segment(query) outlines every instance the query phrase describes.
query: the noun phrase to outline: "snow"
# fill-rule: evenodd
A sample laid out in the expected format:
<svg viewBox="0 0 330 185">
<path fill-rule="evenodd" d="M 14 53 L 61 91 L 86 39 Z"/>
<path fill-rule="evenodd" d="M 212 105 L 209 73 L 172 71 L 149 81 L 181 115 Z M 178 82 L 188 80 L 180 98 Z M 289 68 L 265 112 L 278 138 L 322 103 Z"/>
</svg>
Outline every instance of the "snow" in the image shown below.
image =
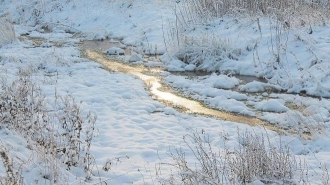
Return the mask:
<svg viewBox="0 0 330 185">
<path fill-rule="evenodd" d="M 184 67 L 186 66 L 182 61 L 178 60 L 172 60 L 168 63 L 167 64 L 167 70 L 170 71 L 185 71 Z"/>
<path fill-rule="evenodd" d="M 265 91 L 265 88 L 264 83 L 254 81 L 252 82 L 251 82 L 247 84 L 239 86 L 239 90 L 241 91 L 252 92 L 261 92 Z"/>
<path fill-rule="evenodd" d="M 237 113 L 251 116 L 255 116 L 255 114 L 252 110 L 251 112 L 248 107 L 243 103 L 234 99 L 230 99 L 224 98 L 220 96 L 218 96 L 214 98 L 209 98 L 207 101 L 209 104 L 210 105 L 215 107 L 219 109 L 224 109 L 224 110 Z"/>
<path fill-rule="evenodd" d="M 258 103 L 255 107 L 259 110 L 271 112 L 285 112 L 289 110 L 284 104 L 286 102 L 279 100 L 281 99 L 273 99 L 269 100 L 264 100 Z"/>
<path fill-rule="evenodd" d="M 203 101 L 209 105 L 216 108 L 227 111 L 253 116 L 256 114 L 243 103 L 240 101 L 247 100 L 248 97 L 244 94 L 241 94 L 237 92 L 230 90 L 240 83 L 240 80 L 235 77 L 230 77 L 223 75 L 211 74 L 210 76 L 204 77 L 198 77 L 195 79 L 190 79 L 189 77 L 169 75 L 166 76 L 165 79 L 171 86 L 178 88 L 183 89 L 186 95 Z"/>
<path fill-rule="evenodd" d="M 229 77 L 225 75 L 220 75 L 212 74 L 211 76 L 207 78 L 204 82 L 206 84 L 213 84 L 214 89 L 215 88 L 222 89 L 231 89 L 238 85 L 240 82 L 240 80 L 234 77 Z"/>
<path fill-rule="evenodd" d="M 112 55 L 124 55 L 125 53 L 126 52 L 122 49 L 117 47 L 113 47 L 109 48 L 106 52 L 107 54 Z"/>
<path fill-rule="evenodd" d="M 184 67 L 185 71 L 194 71 L 196 69 L 196 65 L 192 64 L 190 64 Z"/>
<path fill-rule="evenodd" d="M 319 167 L 320 163 L 330 167 L 329 159 L 330 153 L 329 141 L 330 107 L 330 72 L 329 54 L 330 44 L 329 25 L 313 26 L 313 34 L 309 34 L 303 29 L 294 29 L 289 32 L 285 48 L 278 53 L 281 60 L 277 62 L 268 40 L 275 34 L 267 18 L 259 18 L 262 26 L 261 35 L 257 30 L 257 21 L 252 18 L 234 18 L 226 17 L 212 21 L 211 26 L 197 25 L 180 33 L 180 37 L 187 39 L 187 46 L 178 47 L 168 42 L 164 43 L 164 35 L 173 28 L 172 22 L 175 18 L 172 3 L 158 0 L 122 1 L 118 0 L 108 1 L 68 1 L 63 0 L 49 1 L 14 1 L 6 0 L 0 2 L 0 11 L 5 10 L 11 12 L 15 25 L 16 34 L 29 36 L 0 47 L 1 75 L 11 82 L 16 76 L 20 68 L 34 67 L 33 78 L 47 100 L 51 103 L 55 93 L 60 96 L 71 95 L 80 102 L 85 114 L 90 111 L 98 115 L 96 126 L 97 134 L 90 149 L 95 158 L 95 172 L 112 184 L 154 184 L 156 180 L 155 165 L 173 162 L 168 155 L 169 146 L 181 147 L 190 159 L 193 155 L 183 142 L 182 137 L 194 130 L 207 132 L 214 141 L 211 145 L 218 149 L 233 148 L 239 143 L 237 129 L 253 131 L 258 134 L 264 134 L 264 128 L 250 126 L 203 116 L 186 114 L 157 101 L 151 97 L 147 86 L 137 77 L 117 72 L 107 72 L 101 65 L 83 58 L 80 52 L 80 43 L 81 39 L 98 40 L 110 39 L 111 42 L 119 42 L 119 46 L 110 48 L 104 52 L 110 55 L 125 55 L 124 48 L 133 46 L 146 54 L 161 54 L 160 61 L 155 58 L 148 62 L 142 63 L 146 66 L 164 68 L 168 71 L 161 73 L 162 82 L 181 95 L 197 100 L 212 108 L 237 114 L 257 117 L 285 129 L 291 129 L 286 136 L 267 130 L 269 142 L 276 143 L 280 139 L 286 142 L 296 156 L 305 160 L 318 173 L 323 173 Z M 1 149 L 5 148 L 18 164 L 23 161 L 24 184 L 38 183 L 45 184 L 41 174 L 47 169 L 48 162 L 39 155 L 35 155 L 24 137 L 12 130 L 0 129 Z M 63 176 L 62 182 L 76 184 L 86 176 L 82 169 L 67 170 L 58 163 L 58 170 Z M 219 72 L 200 76 L 175 75 L 170 72 L 196 71 L 197 70 Z M 144 60 L 140 52 L 134 52 L 125 58 L 133 64 L 140 64 Z M 266 78 L 265 82 L 256 81 L 246 82 L 234 76 L 239 74 Z M 228 146 L 223 146 L 219 133 L 228 133 Z M 163 176 L 168 178 L 171 174 L 175 174 L 175 168 L 162 170 Z M 101 169 L 109 159 L 114 163 L 108 172 Z M 198 53 L 186 62 L 181 55 L 193 52 Z M 314 136 L 309 140 L 302 140 L 302 132 L 310 133 Z M 42 16 L 38 17 L 33 14 L 35 8 L 40 8 Z M 1 177 L 5 175 L 5 168 L 1 163 L 0 168 Z M 311 181 L 320 182 L 320 178 L 310 175 Z M 264 184 L 260 181 L 256 180 L 250 184 Z M 17 7 L 25 7 L 24 12 Z M 50 31 L 43 29 L 47 25 Z"/>
<path fill-rule="evenodd" d="M 11 17 L 10 13 L 2 13 L 0 10 L 0 26 L 1 24 L 0 33 L 0 47 L 9 43 L 10 43 L 16 39 L 15 32 L 13 26 Z"/>
<path fill-rule="evenodd" d="M 143 179 L 138 169 L 153 169 L 155 164 L 159 163 L 159 158 L 164 161 L 168 161 L 167 148 L 172 145 L 178 146 L 182 146 L 182 136 L 190 132 L 186 129 L 194 128 L 195 129 L 202 128 L 207 131 L 215 129 L 220 131 L 229 126 L 226 131 L 230 131 L 235 132 L 236 128 L 239 124 L 198 116 L 182 114 L 153 100 L 145 90 L 144 84 L 140 80 L 128 75 L 117 73 L 110 73 L 102 69 L 99 64 L 80 58 L 79 49 L 74 47 L 54 47 L 50 48 L 46 47 L 24 47 L 32 43 L 22 43 L 18 42 L 1 49 L 2 56 L 7 58 L 3 63 L 3 68 L 11 69 L 9 75 L 13 78 L 18 67 L 29 66 L 41 67 L 34 75 L 34 76 L 46 98 L 50 100 L 54 97 L 55 90 L 60 97 L 69 94 L 82 102 L 81 107 L 98 114 L 97 127 L 98 132 L 91 150 L 96 159 L 95 163 L 101 168 L 109 158 L 120 158 L 120 162 L 109 171 L 111 173 L 99 172 L 107 178 L 117 177 L 109 182 L 116 183 L 128 183 L 133 181 L 136 183 L 142 183 Z M 83 178 L 83 174 L 77 169 L 70 173 L 71 177 L 77 175 Z M 23 173 L 27 175 L 37 169 L 34 167 L 24 166 L 31 170 Z M 30 175 L 31 178 L 25 178 L 27 183 L 35 181 Z M 44 63 L 44 57 L 48 56 L 47 63 Z M 240 125 L 240 127 L 248 129 L 248 126 Z M 147 181 L 152 180 L 148 178 L 143 180 Z M 73 183 L 73 179 L 67 181 Z M 19 60 L 25 62 L 20 64 Z M 40 55 L 33 55 L 38 52 Z M 13 59 L 18 59 L 10 62 L 8 62 Z M 22 52 L 17 53 L 18 49 Z M 8 142 L 17 142 L 8 140 Z M 61 169 L 63 173 L 66 171 Z M 48 77 L 44 76 L 46 73 Z"/>
<path fill-rule="evenodd" d="M 128 61 L 131 62 L 133 62 L 144 61 L 143 57 L 135 52 L 132 52 L 130 57 Z"/>
</svg>

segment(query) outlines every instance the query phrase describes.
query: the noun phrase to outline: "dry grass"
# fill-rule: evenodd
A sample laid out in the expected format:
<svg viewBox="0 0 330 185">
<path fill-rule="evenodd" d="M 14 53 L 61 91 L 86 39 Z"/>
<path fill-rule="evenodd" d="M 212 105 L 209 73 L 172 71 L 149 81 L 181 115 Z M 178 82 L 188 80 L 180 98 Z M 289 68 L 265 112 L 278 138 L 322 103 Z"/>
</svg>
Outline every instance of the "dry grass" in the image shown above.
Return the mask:
<svg viewBox="0 0 330 185">
<path fill-rule="evenodd" d="M 212 141 L 205 132 L 200 133 L 193 131 L 192 133 L 184 136 L 184 141 L 191 151 L 185 151 L 175 148 L 170 151 L 170 155 L 174 160 L 173 166 L 178 169 L 178 175 L 171 178 L 171 182 L 167 181 L 162 183 L 181 184 L 211 184 L 215 185 L 226 184 L 246 184 L 258 180 L 267 184 L 292 184 L 294 180 L 298 167 L 295 156 L 291 152 L 285 143 L 281 141 L 276 146 L 271 144 L 267 135 L 259 135 L 252 132 L 242 132 L 238 131 L 238 139 L 239 143 L 233 151 L 226 147 L 228 139 L 225 135 L 222 138 L 225 148 L 220 150 L 213 146 Z M 187 158 L 186 153 L 192 153 L 194 158 Z"/>
<path fill-rule="evenodd" d="M 305 0 L 258 0 L 254 1 L 236 0 L 224 0 L 220 1 L 214 0 L 181 0 L 177 5 L 177 14 L 182 23 L 188 24 L 203 21 L 207 21 L 213 18 L 225 16 L 227 15 L 232 16 L 246 15 L 253 16 L 269 16 L 277 19 L 291 27 L 302 26 L 318 23 L 324 23 L 329 15 L 330 5 L 330 1 L 320 0 L 313 1 Z"/>
<path fill-rule="evenodd" d="M 320 183 L 324 185 L 329 184 L 329 174 L 325 165 L 320 162 L 320 172 L 315 173 L 303 158 L 297 158 L 291 151 L 286 143 L 280 137 L 277 143 L 271 142 L 267 133 L 263 134 L 259 134 L 249 131 L 242 132 L 238 130 L 238 144 L 233 148 L 226 145 L 230 142 L 227 135 L 221 135 L 222 141 L 221 148 L 216 147 L 210 137 L 203 131 L 200 133 L 196 131 L 192 131 L 191 133 L 184 136 L 184 142 L 189 149 L 185 150 L 178 148 L 171 148 L 169 154 L 174 161 L 168 165 L 176 168 L 178 174 L 174 174 L 169 178 L 162 179 L 160 184 L 182 184 L 186 185 L 209 184 L 215 185 L 232 184 L 249 184 L 255 182 L 261 182 L 265 184 L 279 184 L 283 185 L 294 184 L 310 184 L 309 176 L 312 170 L 313 176 L 317 176 Z"/>
<path fill-rule="evenodd" d="M 65 169 L 69 171 L 73 168 L 80 168 L 84 170 L 86 180 L 88 180 L 93 176 L 92 171 L 94 159 L 90 152 L 91 143 L 92 143 L 96 120 L 96 116 L 90 113 L 84 115 L 79 103 L 72 97 L 68 96 L 64 97 L 60 97 L 55 94 L 54 102 L 46 101 L 39 88 L 37 83 L 34 84 L 32 74 L 38 69 L 32 68 L 20 69 L 18 71 L 17 78 L 11 82 L 4 75 L 0 80 L 0 124 L 0 129 L 6 129 L 13 130 L 18 133 L 30 143 L 34 152 L 40 160 L 45 163 L 45 168 L 42 177 L 51 183 L 61 183 L 61 173 L 58 164 L 60 164 L 62 170 Z M 7 157 L 6 149 L 0 149 L 1 158 L 7 171 L 6 179 L 15 179 L 15 181 L 19 181 L 21 177 L 20 173 L 16 173 L 17 169 L 14 169 L 10 158 Z"/>
</svg>

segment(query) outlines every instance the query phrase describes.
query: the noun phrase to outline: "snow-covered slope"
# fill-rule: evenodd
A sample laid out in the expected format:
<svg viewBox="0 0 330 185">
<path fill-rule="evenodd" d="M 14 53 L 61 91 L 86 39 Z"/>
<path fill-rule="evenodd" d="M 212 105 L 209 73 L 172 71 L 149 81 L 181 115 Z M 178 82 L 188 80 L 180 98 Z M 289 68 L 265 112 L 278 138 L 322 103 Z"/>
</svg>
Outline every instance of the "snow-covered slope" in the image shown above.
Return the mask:
<svg viewBox="0 0 330 185">
<path fill-rule="evenodd" d="M 144 83 L 135 77 L 121 73 L 105 71 L 98 63 L 82 58 L 78 42 L 83 39 L 93 39 L 97 40 L 112 38 L 120 40 L 122 44 L 133 45 L 144 54 L 167 54 L 162 57 L 162 61 L 170 71 L 190 71 L 196 69 L 223 72 L 194 79 L 171 75 L 165 75 L 165 81 L 191 97 L 201 100 L 215 108 L 251 116 L 256 116 L 285 128 L 291 128 L 299 134 L 305 133 L 312 134 L 312 140 L 302 140 L 300 135 L 279 136 L 277 132 L 267 131 L 270 144 L 287 143 L 295 156 L 305 162 L 299 172 L 304 173 L 308 166 L 314 172 L 306 173 L 310 183 L 320 183 L 325 180 L 327 174 L 322 165 L 329 168 L 329 156 L 330 152 L 328 131 L 330 104 L 328 99 L 307 97 L 268 92 L 263 92 L 273 88 L 279 91 L 294 93 L 305 92 L 310 95 L 329 97 L 330 78 L 329 47 L 330 36 L 328 26 L 315 26 L 311 35 L 306 29 L 289 30 L 281 35 L 277 35 L 282 40 L 279 50 L 270 42 L 277 34 L 268 19 L 241 18 L 237 19 L 228 17 L 214 20 L 208 25 L 194 25 L 183 31 L 175 21 L 174 5 L 171 1 L 131 0 L 73 0 L 69 1 L 63 0 L 1 0 L 0 11 L 10 12 L 13 18 L 17 35 L 22 37 L 13 43 L 0 48 L 1 76 L 8 83 L 18 77 L 19 68 L 32 69 L 32 79 L 45 98 L 47 108 L 57 107 L 54 99 L 68 95 L 74 97 L 81 107 L 83 116 L 87 115 L 89 111 L 97 115 L 95 134 L 90 150 L 95 159 L 91 161 L 91 171 L 85 171 L 83 167 L 68 169 L 59 156 L 50 159 L 36 147 L 30 147 L 35 141 L 5 126 L 0 130 L 1 142 L 0 152 L 5 151 L 13 158 L 14 169 L 22 174 L 24 184 L 51 184 L 54 180 L 54 174 L 59 176 L 56 183 L 63 184 L 98 183 L 104 181 L 110 184 L 156 184 L 159 176 L 159 165 L 166 166 L 162 171 L 162 177 L 167 178 L 176 174 L 175 168 L 167 169 L 167 164 L 173 162 L 168 154 L 170 146 L 181 147 L 189 160 L 195 156 L 181 138 L 193 130 L 209 134 L 212 141 L 212 146 L 222 151 L 228 148 L 232 151 L 241 143 L 237 130 L 248 130 L 260 135 L 265 133 L 265 129 L 196 115 L 183 114 L 152 99 Z M 268 82 L 250 82 L 245 85 L 232 74 L 250 75 L 267 78 Z M 6 164 L 0 166 L 1 177 L 6 177 Z M 172 41 L 179 37 L 180 45 Z M 302 185 L 304 179 L 294 179 Z M 224 134 L 227 144 L 223 145 Z M 258 22 L 262 25 L 259 31 Z M 41 155 L 33 155 L 39 151 Z M 51 167 L 56 166 L 55 172 Z M 81 142 L 75 138 L 71 140 Z"/>
</svg>

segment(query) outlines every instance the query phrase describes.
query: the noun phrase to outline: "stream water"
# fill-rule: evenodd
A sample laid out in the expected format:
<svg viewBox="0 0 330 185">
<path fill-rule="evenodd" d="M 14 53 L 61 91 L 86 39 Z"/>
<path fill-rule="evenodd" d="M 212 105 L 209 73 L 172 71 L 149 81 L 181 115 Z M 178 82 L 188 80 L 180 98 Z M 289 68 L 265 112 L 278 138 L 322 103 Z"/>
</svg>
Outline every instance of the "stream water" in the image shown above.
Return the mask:
<svg viewBox="0 0 330 185">
<path fill-rule="evenodd" d="M 112 47 L 119 47 L 123 45 L 118 41 L 102 40 L 104 41 L 84 41 L 79 44 L 82 49 L 85 53 L 85 57 L 101 64 L 110 71 L 116 71 L 136 76 L 142 80 L 146 85 L 148 87 L 151 94 L 156 100 L 164 103 L 169 106 L 176 108 L 182 112 L 207 116 L 218 118 L 224 120 L 246 124 L 253 126 L 256 125 L 262 126 L 271 130 L 278 132 L 282 132 L 284 130 L 255 117 L 247 116 L 209 108 L 203 105 L 203 104 L 196 100 L 189 99 L 172 92 L 171 87 L 163 86 L 161 82 L 160 75 L 164 70 L 160 68 L 145 67 L 144 65 L 135 65 L 133 66 L 122 62 L 116 61 L 113 56 L 110 60 L 104 53 L 104 51 Z M 194 76 L 207 76 L 212 73 L 206 72 L 195 71 L 193 72 L 171 72 L 172 75 L 177 75 L 193 77 Z M 245 83 L 255 81 L 266 82 L 264 79 L 257 78 L 257 77 L 234 75 Z M 33 41 L 37 46 L 44 42 L 45 39 L 25 37 L 19 39 L 28 39 Z M 132 47 L 125 47 L 125 55 L 130 55 Z M 286 132 L 290 132 L 286 128 Z M 55 46 L 60 45 L 55 43 Z"/>
<path fill-rule="evenodd" d="M 151 93 L 155 98 L 156 100 L 164 102 L 167 104 L 172 105 L 176 107 L 181 107 L 188 113 L 197 114 L 215 117 L 220 119 L 252 125 L 260 125 L 272 130 L 279 130 L 271 125 L 257 118 L 248 116 L 238 115 L 209 108 L 206 107 L 197 101 L 188 99 L 177 95 L 170 92 L 162 91 L 161 81 L 158 77 L 144 74 L 144 70 L 145 71 L 151 70 L 141 66 L 131 66 L 111 59 L 107 59 L 104 54 L 88 49 L 86 49 L 85 52 L 87 58 L 94 61 L 98 62 L 111 71 L 116 71 L 124 73 L 133 75 L 141 79 L 148 86 Z"/>
</svg>

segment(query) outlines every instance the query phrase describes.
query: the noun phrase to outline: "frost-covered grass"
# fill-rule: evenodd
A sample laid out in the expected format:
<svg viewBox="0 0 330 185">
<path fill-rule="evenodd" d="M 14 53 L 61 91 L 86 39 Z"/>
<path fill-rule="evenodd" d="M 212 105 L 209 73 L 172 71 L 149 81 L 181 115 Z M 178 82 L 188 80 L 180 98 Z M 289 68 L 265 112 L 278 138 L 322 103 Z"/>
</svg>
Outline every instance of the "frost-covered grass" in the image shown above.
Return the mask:
<svg viewBox="0 0 330 185">
<path fill-rule="evenodd" d="M 212 145 L 212 141 L 207 133 L 203 132 L 192 131 L 192 133 L 185 135 L 183 139 L 185 143 L 193 153 L 193 159 L 187 157 L 186 152 L 179 148 L 172 148 L 169 155 L 174 159 L 172 165 L 179 169 L 179 174 L 170 179 L 165 180 L 165 184 L 215 184 L 213 185 L 227 184 L 298 184 L 302 182 L 307 183 L 309 179 L 305 179 L 308 175 L 303 173 L 309 170 L 300 160 L 293 155 L 287 145 L 280 140 L 276 145 L 271 144 L 267 135 L 258 135 L 254 133 L 238 131 L 238 145 L 234 148 L 226 147 L 219 149 Z M 228 144 L 227 135 L 221 135 L 222 145 L 226 146 Z M 326 171 L 323 171 L 325 175 L 328 175 Z M 324 174 L 318 174 L 320 178 Z"/>
<path fill-rule="evenodd" d="M 182 23 L 188 24 L 195 23 L 204 22 L 211 19 L 228 15 L 233 16 L 247 15 L 252 16 L 272 16 L 289 26 L 304 26 L 308 24 L 322 23 L 327 22 L 326 17 L 328 16 L 330 5 L 328 1 L 290 0 L 261 0 L 251 1 L 237 0 L 233 1 L 229 0 L 218 1 L 214 0 L 183 0 L 177 2 L 176 8 L 178 16 Z"/>
</svg>

